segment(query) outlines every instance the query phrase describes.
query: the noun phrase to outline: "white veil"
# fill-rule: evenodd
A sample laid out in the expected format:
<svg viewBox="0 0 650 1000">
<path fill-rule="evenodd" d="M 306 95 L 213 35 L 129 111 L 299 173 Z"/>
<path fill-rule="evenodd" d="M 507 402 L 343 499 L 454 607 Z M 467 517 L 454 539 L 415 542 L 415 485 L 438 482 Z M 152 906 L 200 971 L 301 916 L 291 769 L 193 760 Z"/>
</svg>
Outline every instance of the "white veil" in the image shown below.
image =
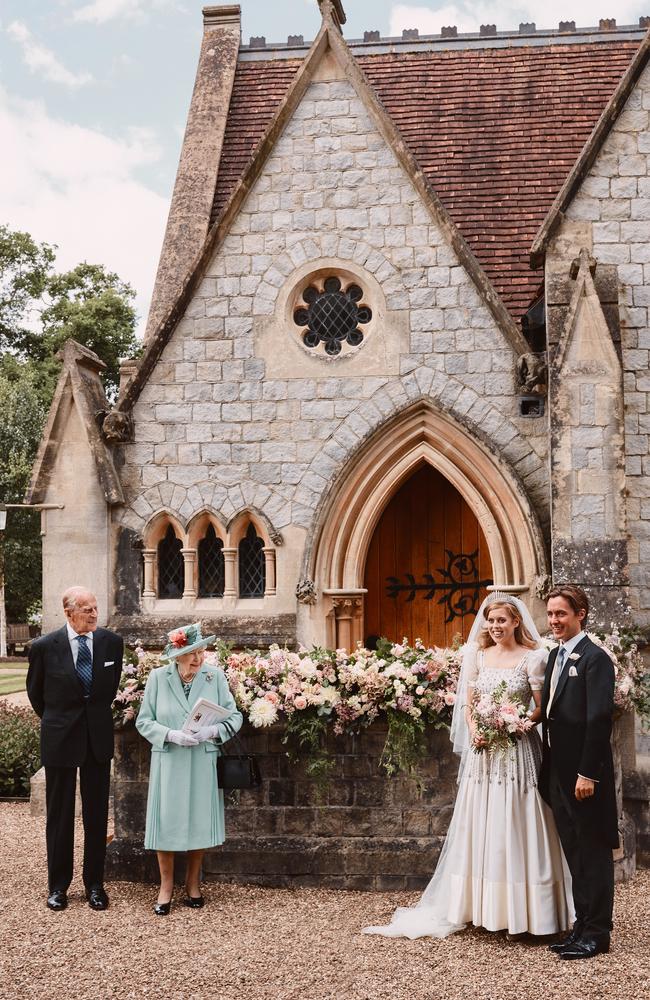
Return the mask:
<svg viewBox="0 0 650 1000">
<path fill-rule="evenodd" d="M 464 925 L 451 924 L 447 918 L 449 897 L 453 890 L 453 874 L 450 868 L 450 860 L 453 866 L 453 847 L 457 838 L 463 839 L 464 833 L 458 826 L 464 821 L 455 810 L 432 878 L 416 906 L 397 908 L 388 925 L 363 928 L 364 933 L 393 937 L 407 937 L 412 939 L 424 936 L 441 938 L 463 929 Z M 526 629 L 539 647 L 543 646 L 541 637 L 528 610 L 522 601 L 510 594 L 495 591 L 488 595 L 481 605 L 464 648 L 462 664 L 450 733 L 454 751 L 461 754 L 468 745 L 468 728 L 465 717 L 467 698 L 468 678 L 474 667 L 479 646 L 478 637 L 487 624 L 484 612 L 489 605 L 496 602 L 505 602 L 512 604 Z"/>
<path fill-rule="evenodd" d="M 468 678 L 474 672 L 479 645 L 479 635 L 487 628 L 486 609 L 493 603 L 507 603 L 513 605 L 523 625 L 538 646 L 542 647 L 542 639 L 526 606 L 520 599 L 509 593 L 494 591 L 487 596 L 481 605 L 471 629 L 468 639 L 463 648 L 462 663 L 450 729 L 450 738 L 455 753 L 462 755 L 469 743 L 469 733 L 466 717 Z"/>
</svg>

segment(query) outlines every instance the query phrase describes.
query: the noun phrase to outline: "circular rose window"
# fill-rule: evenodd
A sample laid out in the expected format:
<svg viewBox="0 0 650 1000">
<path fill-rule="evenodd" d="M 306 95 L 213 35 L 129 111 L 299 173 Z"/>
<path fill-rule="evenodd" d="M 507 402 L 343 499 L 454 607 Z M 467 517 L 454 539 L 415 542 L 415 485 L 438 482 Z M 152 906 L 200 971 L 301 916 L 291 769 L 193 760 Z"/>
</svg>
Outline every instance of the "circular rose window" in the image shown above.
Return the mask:
<svg viewBox="0 0 650 1000">
<path fill-rule="evenodd" d="M 364 341 L 364 327 L 372 320 L 372 310 L 362 303 L 365 294 L 359 285 L 351 283 L 344 287 L 340 278 L 333 276 L 325 279 L 322 288 L 311 282 L 303 291 L 301 297 L 303 304 L 298 304 L 294 311 L 294 321 L 297 326 L 304 329 L 302 336 L 303 344 L 308 348 L 317 350 L 322 343 L 326 355 L 338 356 L 345 344 L 354 349 Z"/>
</svg>

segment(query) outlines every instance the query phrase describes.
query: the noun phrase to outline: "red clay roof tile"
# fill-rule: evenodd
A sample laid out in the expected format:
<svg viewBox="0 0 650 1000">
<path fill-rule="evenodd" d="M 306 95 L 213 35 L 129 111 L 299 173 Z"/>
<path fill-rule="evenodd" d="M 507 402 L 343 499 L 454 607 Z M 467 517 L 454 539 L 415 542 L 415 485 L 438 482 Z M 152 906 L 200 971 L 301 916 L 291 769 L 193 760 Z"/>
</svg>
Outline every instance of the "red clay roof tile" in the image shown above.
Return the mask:
<svg viewBox="0 0 650 1000">
<path fill-rule="evenodd" d="M 529 253 L 536 232 L 640 43 L 613 39 L 608 42 L 378 54 L 357 57 L 371 85 L 400 130 L 423 171 L 517 322 L 539 292 L 541 274 L 530 270 Z M 219 215 L 300 66 L 300 60 L 240 62 L 235 79 L 213 209 L 213 219 Z"/>
</svg>

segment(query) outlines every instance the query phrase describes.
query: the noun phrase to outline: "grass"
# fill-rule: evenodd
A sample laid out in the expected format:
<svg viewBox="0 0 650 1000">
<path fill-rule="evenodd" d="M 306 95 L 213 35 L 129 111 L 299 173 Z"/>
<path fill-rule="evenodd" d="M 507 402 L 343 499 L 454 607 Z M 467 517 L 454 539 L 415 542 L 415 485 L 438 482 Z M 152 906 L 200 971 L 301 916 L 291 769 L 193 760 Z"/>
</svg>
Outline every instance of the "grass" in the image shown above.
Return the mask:
<svg viewBox="0 0 650 1000">
<path fill-rule="evenodd" d="M 8 661 L 0 665 L 0 696 L 24 691 L 26 681 L 27 667 L 21 663 Z"/>
</svg>

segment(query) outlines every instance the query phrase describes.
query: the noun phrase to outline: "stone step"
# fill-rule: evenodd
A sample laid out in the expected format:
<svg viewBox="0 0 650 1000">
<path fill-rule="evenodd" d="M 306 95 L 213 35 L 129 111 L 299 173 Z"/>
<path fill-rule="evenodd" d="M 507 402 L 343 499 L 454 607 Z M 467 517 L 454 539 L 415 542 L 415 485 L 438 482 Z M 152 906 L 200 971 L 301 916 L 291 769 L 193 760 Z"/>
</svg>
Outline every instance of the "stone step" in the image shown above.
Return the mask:
<svg viewBox="0 0 650 1000">
<path fill-rule="evenodd" d="M 359 877 L 384 880 L 389 885 L 428 882 L 434 869 L 444 838 L 440 836 L 424 837 L 230 837 L 222 847 L 205 853 L 204 872 L 209 878 L 256 882 L 261 879 L 262 884 L 307 884 L 301 879 L 316 878 L 322 883 L 322 876 L 332 877 L 342 884 Z"/>
</svg>

